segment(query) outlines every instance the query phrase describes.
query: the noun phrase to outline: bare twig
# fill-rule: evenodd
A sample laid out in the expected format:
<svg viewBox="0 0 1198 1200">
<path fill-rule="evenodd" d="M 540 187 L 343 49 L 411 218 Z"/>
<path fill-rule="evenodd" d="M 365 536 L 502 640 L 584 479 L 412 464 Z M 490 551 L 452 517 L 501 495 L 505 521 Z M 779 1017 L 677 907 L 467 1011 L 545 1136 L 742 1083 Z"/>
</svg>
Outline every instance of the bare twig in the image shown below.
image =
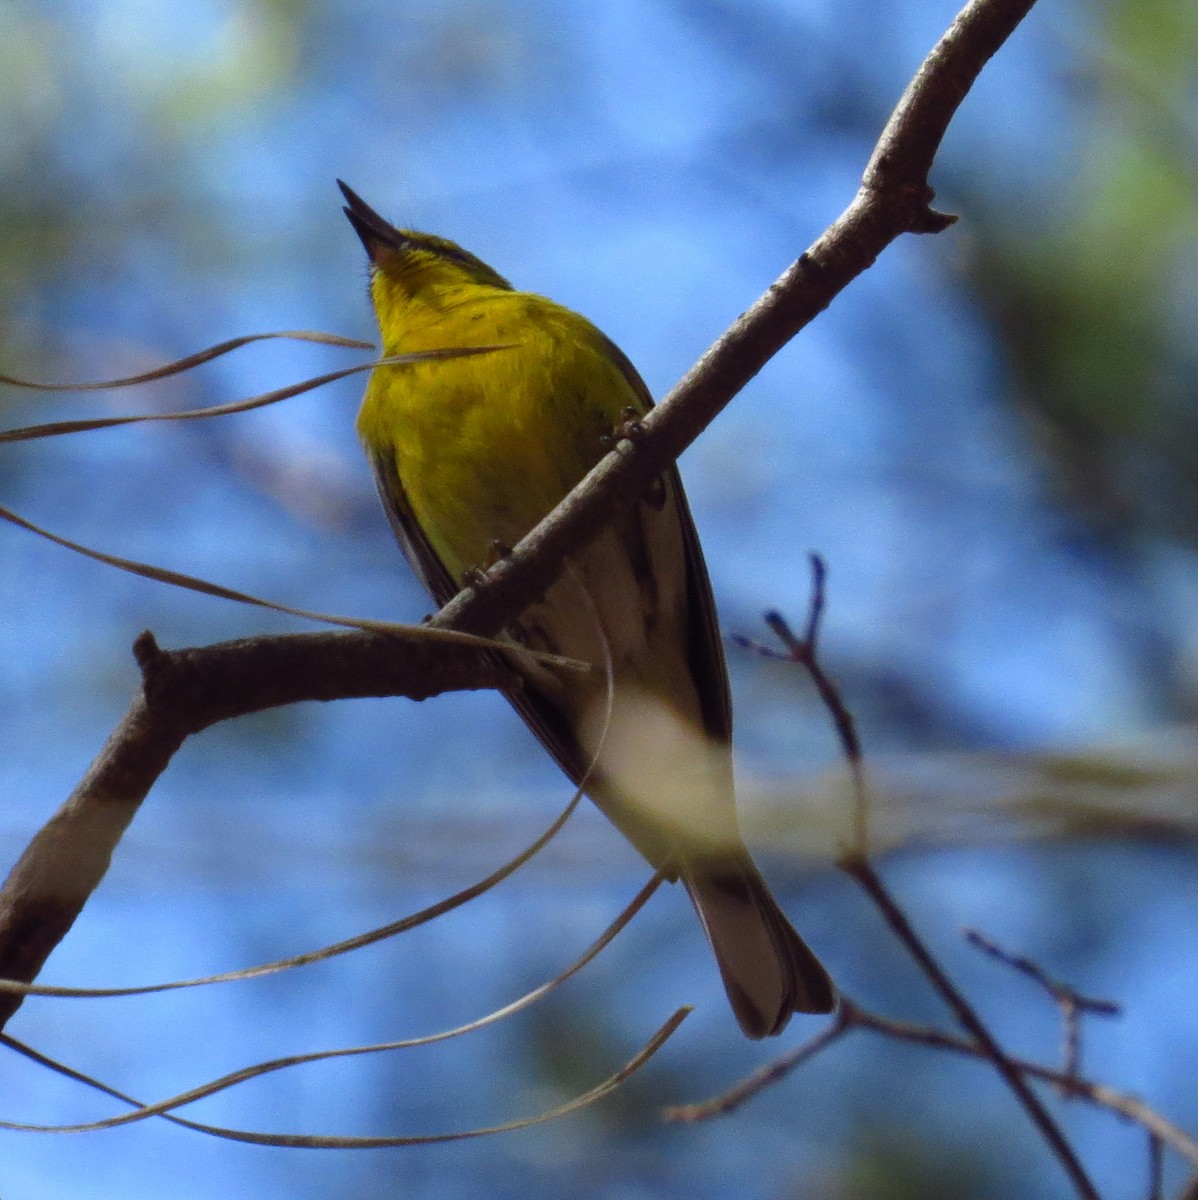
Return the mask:
<svg viewBox="0 0 1198 1200">
<path fill-rule="evenodd" d="M 1098 1200 L 1098 1193 L 1059 1126 L 1027 1083 L 1023 1074 L 997 1042 L 975 1009 L 954 985 L 884 886 L 867 860 L 847 857 L 842 863 L 845 870 L 859 883 L 882 913 L 891 929 L 915 960 L 924 974 L 944 1000 L 957 1020 L 976 1042 L 980 1053 L 994 1065 L 1058 1159 L 1069 1176 L 1078 1194 L 1086 1200 Z"/>
<path fill-rule="evenodd" d="M 975 1038 L 980 1053 L 993 1063 L 1064 1167 L 1082 1200 L 1098 1200 L 1098 1194 L 1062 1131 L 986 1027 L 977 1012 L 948 977 L 878 877 L 865 853 L 868 799 L 862 764 L 862 752 L 854 720 L 834 681 L 823 670 L 817 654 L 820 623 L 824 609 L 826 569 L 820 557 L 812 555 L 813 591 L 804 638 L 797 638 L 777 612 L 766 614 L 767 623 L 786 648 L 786 659 L 800 665 L 809 673 L 834 723 L 852 773 L 855 792 L 855 849 L 842 858 L 841 867 L 862 886 L 934 988 L 938 991 L 960 1023 Z M 792 1066 L 784 1059 L 760 1076 L 770 1082 Z M 842 1013 L 840 1022 L 832 1027 L 837 1037 L 843 1032 L 848 1018 Z M 760 1084 L 753 1082 L 744 1094 L 752 1094 Z M 820 1050 L 833 1037 L 817 1042 Z M 762 653 L 777 655 L 765 648 L 755 647 Z"/>
<path fill-rule="evenodd" d="M 741 643 L 769 656 L 785 658 L 802 666 L 809 673 L 832 719 L 853 774 L 855 789 L 857 850 L 842 858 L 842 866 L 863 888 L 961 1024 L 975 1040 L 977 1053 L 994 1064 L 1060 1161 L 1083 1200 L 1097 1200 L 1097 1192 L 1062 1131 L 1024 1079 L 1022 1071 L 1000 1047 L 975 1010 L 948 977 L 882 883 L 862 849 L 864 845 L 868 801 L 862 764 L 862 753 L 853 718 L 835 683 L 823 670 L 818 657 L 818 638 L 825 598 L 825 568 L 819 556 L 812 556 L 813 591 L 804 638 L 797 638 L 778 612 L 767 613 L 766 621 L 787 650 L 785 655 L 740 639 Z M 766 1068 L 726 1095 L 703 1105 L 673 1111 L 674 1119 L 696 1120 L 734 1107 L 838 1038 L 853 1024 L 854 1007 L 843 999 L 838 1021 L 812 1042 Z M 1040 973 L 1037 977 L 1057 995 L 1056 985 Z M 1080 998 L 1068 993 L 1075 1012 Z M 1096 1010 L 1107 1003 L 1095 1000 Z"/>
<path fill-rule="evenodd" d="M 1119 1016 L 1122 1011 L 1121 1006 L 1112 1001 L 1084 997 L 1070 986 L 1049 976 L 1039 964 L 1024 956 L 1015 955 L 1005 950 L 976 930 L 966 930 L 964 936 L 969 943 L 989 956 L 1032 979 L 1054 999 L 1061 1011 L 1064 1028 L 1063 1043 L 1063 1072 L 1067 1078 L 1079 1074 L 1081 1053 L 1080 1018 L 1083 1013 L 1105 1016 Z"/>
<path fill-rule="evenodd" d="M 781 659 L 801 665 L 810 677 L 826 709 L 831 717 L 849 767 L 854 799 L 853 850 L 860 857 L 868 857 L 869 834 L 868 829 L 869 800 L 860 742 L 852 713 L 845 704 L 836 685 L 824 670 L 818 654 L 818 643 L 826 598 L 827 567 L 821 556 L 812 553 L 810 560 L 812 571 L 812 590 L 806 627 L 802 638 L 796 637 L 783 616 L 773 609 L 764 615 L 766 623 L 785 648 L 785 654 L 737 635 L 733 641 L 768 658 Z"/>
<path fill-rule="evenodd" d="M 872 1013 L 842 995 L 836 1021 L 814 1038 L 718 1096 L 702 1102 L 667 1109 L 667 1118 L 679 1121 L 700 1121 L 727 1114 L 854 1030 L 863 1030 L 936 1049 L 988 1061 L 984 1048 L 970 1038 Z M 1010 1057 L 1010 1064 L 1023 1075 L 1052 1085 L 1073 1099 L 1079 1099 L 1140 1125 L 1154 1141 L 1171 1147 L 1198 1168 L 1198 1141 L 1136 1097 L 1104 1085 L 1020 1058 Z M 1197 1188 L 1193 1200 L 1198 1200 Z"/>
<path fill-rule="evenodd" d="M 702 1102 L 665 1109 L 666 1119 L 692 1123 L 726 1115 L 851 1033 L 859 1029 L 888 1037 L 989 1062 L 987 1051 L 971 1038 L 875 1014 L 843 996 L 834 1022 L 810 1040 L 719 1095 Z M 1159 1178 L 1159 1147 L 1168 1146 L 1198 1168 L 1198 1140 L 1133 1095 L 1026 1059 L 1009 1056 L 1009 1062 L 1022 1075 L 1051 1085 L 1072 1099 L 1081 1100 L 1137 1124 L 1147 1132 L 1149 1138 L 1151 1178 Z M 1192 1200 L 1198 1200 L 1198 1187 L 1194 1189 Z"/>
<path fill-rule="evenodd" d="M 766 1088 L 778 1082 L 796 1068 L 810 1060 L 835 1043 L 853 1027 L 855 1008 L 843 998 L 832 1022 L 820 1032 L 790 1052 L 754 1073 L 733 1088 L 707 1101 L 687 1105 L 671 1106 L 664 1110 L 666 1120 L 683 1123 L 696 1123 L 729 1114 Z"/>
<path fill-rule="evenodd" d="M 1081 1099 L 1114 1113 L 1139 1125 L 1149 1133 L 1174 1149 L 1194 1165 L 1198 1167 L 1198 1141 L 1136 1097 L 1105 1085 L 1076 1077 L 1070 1078 L 1060 1071 L 1029 1060 L 1010 1058 L 1011 1064 L 1024 1075 L 1053 1085 L 1073 1098 Z M 970 1039 L 876 1015 L 855 1007 L 853 1014 L 853 1025 L 892 1037 L 977 1058 L 986 1058 L 984 1049 Z"/>
</svg>

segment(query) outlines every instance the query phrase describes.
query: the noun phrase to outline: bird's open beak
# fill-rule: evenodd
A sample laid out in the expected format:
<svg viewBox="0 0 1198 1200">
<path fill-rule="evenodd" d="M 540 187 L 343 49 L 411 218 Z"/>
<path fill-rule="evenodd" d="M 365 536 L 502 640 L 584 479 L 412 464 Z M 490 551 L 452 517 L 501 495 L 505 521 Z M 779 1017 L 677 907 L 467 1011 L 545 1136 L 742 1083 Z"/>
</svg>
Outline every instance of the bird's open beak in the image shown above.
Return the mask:
<svg viewBox="0 0 1198 1200">
<path fill-rule="evenodd" d="M 387 257 L 401 248 L 403 238 L 399 231 L 385 220 L 340 179 L 336 181 L 347 202 L 343 210 L 363 244 L 372 264 L 378 265 Z"/>
</svg>

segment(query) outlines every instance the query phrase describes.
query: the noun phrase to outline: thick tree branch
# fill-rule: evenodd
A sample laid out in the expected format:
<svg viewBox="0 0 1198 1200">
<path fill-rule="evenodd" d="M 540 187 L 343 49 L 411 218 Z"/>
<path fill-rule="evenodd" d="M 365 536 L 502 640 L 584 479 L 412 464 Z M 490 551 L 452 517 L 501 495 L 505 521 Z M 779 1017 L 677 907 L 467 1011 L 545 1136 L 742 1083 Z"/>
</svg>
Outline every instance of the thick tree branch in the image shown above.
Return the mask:
<svg viewBox="0 0 1198 1200">
<path fill-rule="evenodd" d="M 143 685 L 128 711 L 70 797 L 31 842 L 0 890 L 0 977 L 31 983 L 103 878 L 115 848 L 145 796 L 186 738 L 219 721 L 298 701 L 403 695 L 418 700 L 442 691 L 496 687 L 507 680 L 500 663 L 475 648 L 381 634 L 325 633 L 250 639 L 177 652 L 163 652 L 148 633 L 139 638 L 134 649 L 143 673 Z M 0 1027 L 19 1008 L 22 996 L 0 993 Z"/>
</svg>

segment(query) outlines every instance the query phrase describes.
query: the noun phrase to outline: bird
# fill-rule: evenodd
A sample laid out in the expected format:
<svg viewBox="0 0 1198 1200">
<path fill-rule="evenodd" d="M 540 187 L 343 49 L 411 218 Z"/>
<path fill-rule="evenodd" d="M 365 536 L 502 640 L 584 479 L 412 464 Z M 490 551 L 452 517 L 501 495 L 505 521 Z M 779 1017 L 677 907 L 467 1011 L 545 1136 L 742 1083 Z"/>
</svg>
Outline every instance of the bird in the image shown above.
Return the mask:
<svg viewBox="0 0 1198 1200">
<path fill-rule="evenodd" d="M 836 1008 L 836 990 L 827 972 L 784 915 L 749 854 L 738 829 L 731 755 L 731 697 L 712 591 L 693 520 L 675 467 L 668 469 L 588 547 L 569 557 L 558 579 L 504 631 L 515 678 L 504 693 L 553 758 L 654 868 L 685 886 L 711 946 L 733 1014 L 748 1039 L 777 1035 L 795 1012 L 826 1013 Z M 347 217 L 369 257 L 369 291 L 386 356 L 493 346 L 491 352 L 417 361 L 373 370 L 356 422 L 390 524 L 411 566 L 440 606 L 546 516 L 609 450 L 615 432 L 652 407 L 651 394 L 628 358 L 585 317 L 538 294 L 520 291 L 481 259 L 446 238 L 392 226 L 340 180 Z M 560 670 L 521 650 L 547 652 L 591 664 L 591 672 Z"/>
</svg>

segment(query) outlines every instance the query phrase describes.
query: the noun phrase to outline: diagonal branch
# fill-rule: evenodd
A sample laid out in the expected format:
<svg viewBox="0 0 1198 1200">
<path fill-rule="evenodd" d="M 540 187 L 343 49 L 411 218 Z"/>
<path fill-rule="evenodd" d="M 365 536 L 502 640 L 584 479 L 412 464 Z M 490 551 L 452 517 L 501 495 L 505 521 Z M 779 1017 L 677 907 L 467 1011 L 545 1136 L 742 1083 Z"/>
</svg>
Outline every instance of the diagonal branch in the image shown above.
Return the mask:
<svg viewBox="0 0 1198 1200">
<path fill-rule="evenodd" d="M 661 403 L 640 422 L 634 441 L 621 440 L 558 507 L 489 572 L 484 588 L 467 588 L 445 606 L 433 622 L 471 632 L 493 635 L 518 615 L 527 602 L 553 582 L 565 557 L 590 544 L 619 512 L 628 509 L 660 473 L 669 467 L 778 351 L 821 312 L 901 234 L 940 232 L 956 219 L 929 208 L 933 193 L 927 181 L 938 147 L 952 119 L 978 75 L 1031 8 L 1035 0 L 970 0 L 921 66 L 892 115 L 871 156 L 858 195 L 830 227 L 703 356 Z"/>
</svg>

